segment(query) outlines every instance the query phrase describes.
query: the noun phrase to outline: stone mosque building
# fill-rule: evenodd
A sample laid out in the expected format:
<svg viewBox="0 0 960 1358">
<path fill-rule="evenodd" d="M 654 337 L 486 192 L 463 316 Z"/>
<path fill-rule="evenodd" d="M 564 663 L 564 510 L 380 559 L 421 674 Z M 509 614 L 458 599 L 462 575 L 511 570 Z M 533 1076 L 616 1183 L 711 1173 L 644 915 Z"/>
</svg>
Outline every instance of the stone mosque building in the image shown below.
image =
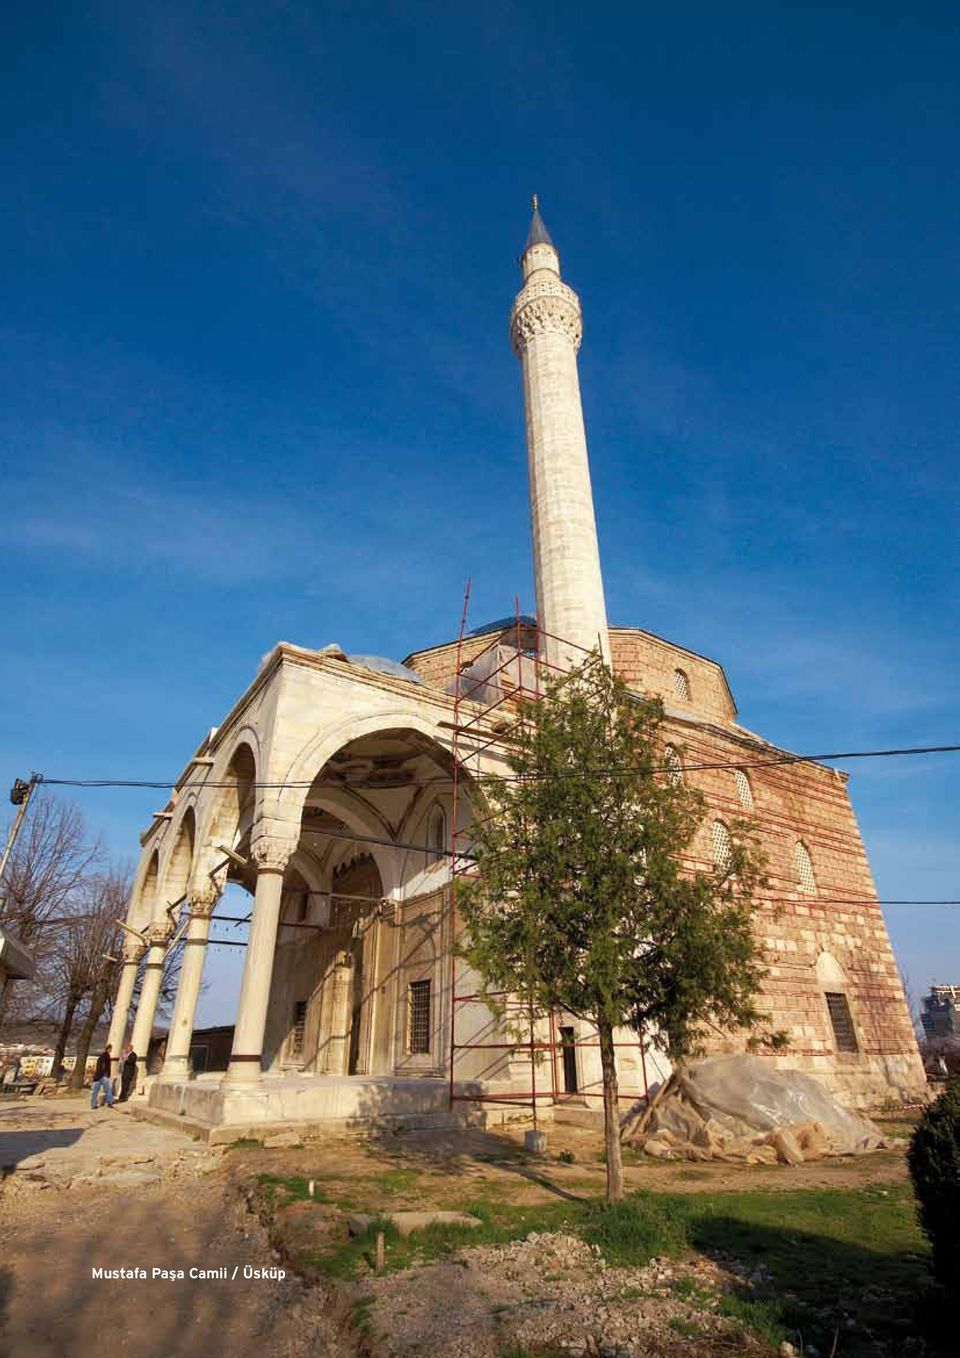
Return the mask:
<svg viewBox="0 0 960 1358">
<path fill-rule="evenodd" d="M 599 1103 L 600 1073 L 594 1034 L 573 1016 L 559 1014 L 537 1038 L 554 1044 L 539 1060 L 483 1006 L 451 947 L 456 918 L 451 883 L 468 852 L 472 786 L 478 774 L 501 772 L 511 690 L 528 689 L 539 665 L 563 670 L 596 645 L 636 692 L 659 695 L 665 704 L 670 774 L 701 788 L 711 808 L 694 860 L 705 867 L 725 852 L 730 818 L 753 816 L 769 858 L 770 898 L 757 905 L 756 925 L 769 971 L 762 995 L 775 1027 L 789 1033 L 789 1048 L 769 1060 L 815 1074 L 854 1106 L 918 1095 L 925 1083 L 912 1024 L 843 773 L 809 761 L 775 763 L 784 752 L 743 727 L 721 664 L 638 628 L 607 624 L 577 367 L 582 330 L 579 297 L 561 280 L 559 257 L 535 204 L 522 262 L 523 285 L 510 314 L 510 339 L 522 367 L 536 589 L 537 619 L 509 619 L 394 661 L 278 643 L 233 707 L 190 757 L 167 804 L 141 836 L 142 854 L 129 908 L 121 982 L 110 1037 L 115 1054 L 125 1038 L 138 970 L 142 978 L 131 1038 L 144 1072 L 166 953 L 175 937 L 186 940 L 163 1066 L 142 1091 L 156 1113 L 179 1116 L 221 1140 L 261 1126 L 359 1126 L 375 1120 L 497 1119 L 526 1109 L 535 1090 L 540 1116 L 569 1116 Z M 227 882 L 250 892 L 250 924 L 227 1072 L 194 1072 L 190 1044 L 211 927 Z M 620 1034 L 620 1086 L 631 1100 L 666 1075 L 664 1059 L 630 1034 Z"/>
</svg>

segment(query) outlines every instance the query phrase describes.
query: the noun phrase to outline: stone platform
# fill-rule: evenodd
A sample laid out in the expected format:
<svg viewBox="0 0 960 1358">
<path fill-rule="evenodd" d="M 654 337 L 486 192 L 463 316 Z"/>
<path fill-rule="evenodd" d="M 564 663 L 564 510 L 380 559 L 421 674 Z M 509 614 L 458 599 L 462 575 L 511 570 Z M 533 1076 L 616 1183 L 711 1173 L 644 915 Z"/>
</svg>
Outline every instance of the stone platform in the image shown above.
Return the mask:
<svg viewBox="0 0 960 1358">
<path fill-rule="evenodd" d="M 144 1097 L 136 1100 L 135 1111 L 140 1115 L 197 1133 L 213 1145 L 292 1130 L 313 1137 L 394 1127 L 398 1129 L 462 1126 L 489 1127 L 528 1113 L 526 1108 L 458 1100 L 450 1107 L 448 1082 L 444 1079 L 359 1076 L 303 1075 L 279 1077 L 265 1075 L 257 1085 L 227 1084 L 221 1074 L 209 1074 L 181 1083 L 150 1081 Z M 492 1093 L 490 1088 L 472 1083 L 456 1085 L 456 1094 L 466 1096 Z"/>
</svg>

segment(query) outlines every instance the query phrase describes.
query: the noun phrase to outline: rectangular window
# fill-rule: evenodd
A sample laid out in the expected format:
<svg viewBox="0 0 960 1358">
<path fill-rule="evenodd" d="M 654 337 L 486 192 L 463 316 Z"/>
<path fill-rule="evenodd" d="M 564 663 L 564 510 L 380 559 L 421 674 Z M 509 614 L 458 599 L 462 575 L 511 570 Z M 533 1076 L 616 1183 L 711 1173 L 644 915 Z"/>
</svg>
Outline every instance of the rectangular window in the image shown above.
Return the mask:
<svg viewBox="0 0 960 1358">
<path fill-rule="evenodd" d="M 420 980 L 409 983 L 408 1014 L 408 1049 L 410 1054 L 429 1054 L 431 1046 L 431 980 Z"/>
<path fill-rule="evenodd" d="M 302 1000 L 295 1003 L 290 1043 L 290 1056 L 299 1056 L 303 1054 L 307 1001 Z"/>
<path fill-rule="evenodd" d="M 859 1047 L 848 1001 L 845 994 L 827 992 L 825 996 L 838 1052 L 858 1053 Z"/>
</svg>

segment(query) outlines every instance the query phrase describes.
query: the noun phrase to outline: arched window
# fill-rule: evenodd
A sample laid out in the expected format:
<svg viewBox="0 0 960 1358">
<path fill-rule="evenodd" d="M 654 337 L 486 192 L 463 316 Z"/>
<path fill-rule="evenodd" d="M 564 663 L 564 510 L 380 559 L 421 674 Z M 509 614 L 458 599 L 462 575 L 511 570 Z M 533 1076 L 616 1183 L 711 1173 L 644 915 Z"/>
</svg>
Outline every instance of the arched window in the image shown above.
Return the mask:
<svg viewBox="0 0 960 1358">
<path fill-rule="evenodd" d="M 687 702 L 691 701 L 691 692 L 689 680 L 685 671 L 679 668 L 674 670 L 674 686 L 676 694 L 682 701 Z"/>
<path fill-rule="evenodd" d="M 441 861 L 444 857 L 447 846 L 447 822 L 445 810 L 439 804 L 432 808 L 428 818 L 427 835 L 427 846 L 432 852 L 429 860 L 432 864 Z"/>
<path fill-rule="evenodd" d="M 712 845 L 714 862 L 717 867 L 724 870 L 729 867 L 732 855 L 732 842 L 728 828 L 723 821 L 715 820 L 712 826 Z"/>
<path fill-rule="evenodd" d="M 753 796 L 750 782 L 744 771 L 740 769 L 736 769 L 734 773 L 736 788 L 741 805 L 745 809 L 751 809 L 753 806 Z"/>
<path fill-rule="evenodd" d="M 808 894 L 816 894 L 817 886 L 810 853 L 803 841 L 797 841 L 794 847 L 794 858 L 798 888 Z"/>
<path fill-rule="evenodd" d="M 681 757 L 677 749 L 672 745 L 668 744 L 665 748 L 664 755 L 664 763 L 669 781 L 675 786 L 683 785 L 683 767 Z"/>
</svg>

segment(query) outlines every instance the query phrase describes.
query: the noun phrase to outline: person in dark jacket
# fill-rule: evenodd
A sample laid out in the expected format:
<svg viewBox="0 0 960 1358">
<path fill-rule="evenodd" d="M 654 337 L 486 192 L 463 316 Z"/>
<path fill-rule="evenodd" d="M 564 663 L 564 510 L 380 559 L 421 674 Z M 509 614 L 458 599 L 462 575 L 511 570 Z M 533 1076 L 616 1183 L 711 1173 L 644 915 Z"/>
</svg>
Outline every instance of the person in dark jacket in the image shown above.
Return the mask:
<svg viewBox="0 0 960 1358">
<path fill-rule="evenodd" d="M 91 1092 L 91 1108 L 96 1109 L 98 1105 L 99 1094 L 102 1088 L 108 1106 L 112 1108 L 114 1101 L 111 1076 L 111 1046 L 108 1044 L 98 1057 L 95 1068 Z"/>
<path fill-rule="evenodd" d="M 121 1060 L 121 1087 L 119 1097 L 120 1102 L 126 1101 L 135 1087 L 137 1076 L 137 1058 L 136 1053 L 132 1046 L 128 1044 L 123 1053 Z"/>
</svg>

